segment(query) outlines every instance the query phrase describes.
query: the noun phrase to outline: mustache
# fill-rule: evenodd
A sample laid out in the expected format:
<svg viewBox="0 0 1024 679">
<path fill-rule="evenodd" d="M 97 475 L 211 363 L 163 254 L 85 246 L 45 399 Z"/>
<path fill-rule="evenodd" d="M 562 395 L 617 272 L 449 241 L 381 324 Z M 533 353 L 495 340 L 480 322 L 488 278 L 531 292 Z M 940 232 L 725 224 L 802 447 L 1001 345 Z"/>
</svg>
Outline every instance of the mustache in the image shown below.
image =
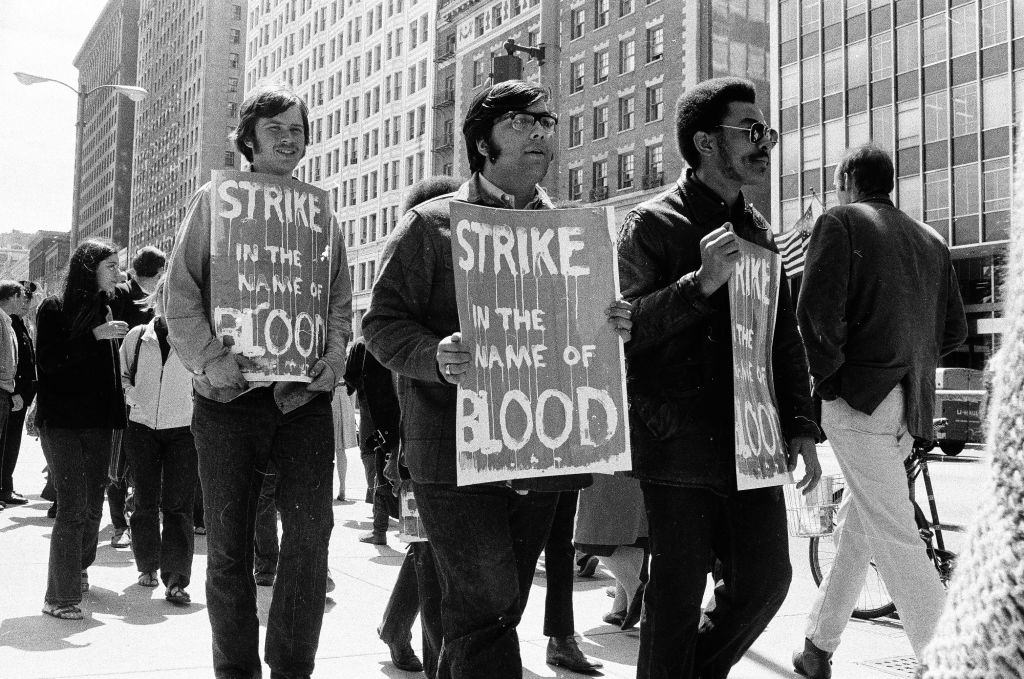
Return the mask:
<svg viewBox="0 0 1024 679">
<path fill-rule="evenodd" d="M 764 161 L 770 161 L 770 155 L 766 153 L 757 153 L 751 155 L 748 157 L 750 160 L 757 161 L 763 160 Z"/>
</svg>

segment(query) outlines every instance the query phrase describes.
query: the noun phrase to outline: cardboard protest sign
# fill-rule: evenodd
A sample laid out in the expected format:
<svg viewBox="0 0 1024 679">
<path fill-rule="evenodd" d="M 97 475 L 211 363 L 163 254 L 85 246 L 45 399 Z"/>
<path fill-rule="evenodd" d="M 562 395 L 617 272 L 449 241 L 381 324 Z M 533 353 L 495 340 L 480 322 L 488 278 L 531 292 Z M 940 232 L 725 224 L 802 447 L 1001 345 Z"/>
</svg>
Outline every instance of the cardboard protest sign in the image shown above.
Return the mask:
<svg viewBox="0 0 1024 679">
<path fill-rule="evenodd" d="M 607 473 L 630 469 L 623 344 L 606 320 L 605 310 L 617 296 L 619 288 L 614 236 L 614 214 L 611 208 L 556 210 L 505 210 L 455 202 L 451 204 L 453 263 L 463 344 L 472 352 L 472 365 L 458 389 L 456 436 L 458 485 L 588 472 Z"/>
<path fill-rule="evenodd" d="M 737 239 L 740 247 L 740 258 L 728 285 L 730 301 L 734 374 L 735 445 L 737 484 L 739 490 L 781 485 L 794 482 L 787 468 L 787 445 L 782 435 L 772 374 L 771 356 L 781 274 L 781 256 L 743 239 Z"/>
<path fill-rule="evenodd" d="M 211 294 L 211 317 L 215 332 L 234 352 L 250 357 L 260 369 L 243 373 L 250 381 L 311 381 L 307 373 L 324 351 L 330 290 L 332 246 L 332 217 L 326 192 L 299 181 L 264 174 L 235 171 L 213 171 L 212 176 L 210 266 Z"/>
</svg>

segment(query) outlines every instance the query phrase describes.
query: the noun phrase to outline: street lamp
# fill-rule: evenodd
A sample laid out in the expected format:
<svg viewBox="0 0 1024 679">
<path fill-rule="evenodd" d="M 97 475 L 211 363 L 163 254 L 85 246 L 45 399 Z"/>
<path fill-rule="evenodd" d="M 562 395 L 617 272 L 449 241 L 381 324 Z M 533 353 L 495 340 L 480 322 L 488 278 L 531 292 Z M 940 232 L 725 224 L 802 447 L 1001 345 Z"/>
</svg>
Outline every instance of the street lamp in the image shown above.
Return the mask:
<svg viewBox="0 0 1024 679">
<path fill-rule="evenodd" d="M 71 249 L 77 247 L 79 224 L 79 213 L 81 158 L 82 141 L 85 123 L 84 119 L 85 109 L 85 103 L 88 96 L 101 89 L 110 89 L 129 98 L 132 102 L 141 102 L 150 94 L 147 90 L 137 86 L 114 84 L 102 84 L 90 89 L 79 90 L 64 82 L 56 79 L 20 72 L 14 72 L 16 78 L 22 85 L 32 85 L 45 82 L 52 82 L 66 87 L 76 94 L 78 106 L 77 113 L 73 200 L 73 217 L 71 235 Z"/>
</svg>

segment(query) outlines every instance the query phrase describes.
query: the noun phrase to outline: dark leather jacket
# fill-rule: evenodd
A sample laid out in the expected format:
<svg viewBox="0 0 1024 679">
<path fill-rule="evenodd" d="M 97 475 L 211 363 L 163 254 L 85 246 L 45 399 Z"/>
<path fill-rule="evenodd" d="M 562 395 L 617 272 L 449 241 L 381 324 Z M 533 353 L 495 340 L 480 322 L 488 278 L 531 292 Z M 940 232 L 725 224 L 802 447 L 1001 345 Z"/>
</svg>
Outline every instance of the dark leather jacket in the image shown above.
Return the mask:
<svg viewBox="0 0 1024 679">
<path fill-rule="evenodd" d="M 693 278 L 701 262 L 699 243 L 703 236 L 730 220 L 737 236 L 777 252 L 767 221 L 740 198 L 731 208 L 689 171 L 669 191 L 632 209 L 619 231 L 618 252 L 622 295 L 634 305 L 631 341 L 626 344 L 627 376 L 634 475 L 643 480 L 681 486 L 704 487 L 723 493 L 735 491 L 733 375 L 729 301 L 727 284 L 706 298 Z M 774 384 L 784 438 L 788 440 L 798 436 L 820 437 L 814 421 L 807 364 L 784 274 L 778 302 L 772 361 Z"/>
</svg>

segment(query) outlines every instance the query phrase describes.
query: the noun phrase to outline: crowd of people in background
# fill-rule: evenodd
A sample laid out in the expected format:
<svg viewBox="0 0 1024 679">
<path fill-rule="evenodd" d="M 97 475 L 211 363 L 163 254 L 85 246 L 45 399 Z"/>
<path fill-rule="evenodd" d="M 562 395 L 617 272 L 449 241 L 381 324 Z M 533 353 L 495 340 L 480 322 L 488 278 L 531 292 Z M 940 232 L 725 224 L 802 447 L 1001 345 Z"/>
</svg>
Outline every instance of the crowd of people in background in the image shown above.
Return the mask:
<svg viewBox="0 0 1024 679">
<path fill-rule="evenodd" d="M 206 598 L 217 678 L 261 676 L 256 586 L 273 586 L 263 658 L 276 678 L 311 677 L 330 580 L 326 557 L 334 523 L 333 488 L 336 441 L 343 440 L 335 389 L 358 396 L 359 443 L 374 522 L 361 541 L 382 546 L 401 493 L 413 493 L 427 539 L 412 542 L 377 631 L 397 668 L 442 678 L 521 678 L 518 629 L 542 553 L 548 584 L 544 623 L 547 662 L 583 673 L 601 668 L 578 645 L 572 606 L 573 572 L 591 573 L 599 559 L 616 580 L 605 622 L 626 629 L 640 624 L 637 672 L 639 679 L 724 678 L 765 629 L 787 596 L 792 575 L 781 488 L 736 490 L 729 283 L 742 239 L 775 250 L 770 225 L 744 200 L 743 188 L 767 181 L 770 153 L 778 141 L 748 81 L 721 77 L 688 88 L 677 104 L 678 144 L 687 168 L 674 186 L 628 212 L 616 242 L 622 296 L 604 301 L 603 329 L 625 343 L 633 471 L 617 476 L 570 475 L 469 486 L 456 485 L 456 389 L 473 358 L 461 337 L 452 270 L 450 208 L 454 200 L 519 211 L 555 208 L 542 186 L 553 154 L 557 119 L 544 88 L 515 80 L 489 86 L 469 105 L 463 127 L 471 174 L 464 182 L 435 177 L 413 187 L 385 249 L 361 337 L 351 342 L 352 299 L 345 246 L 335 220 L 325 350 L 309 371 L 310 382 L 252 382 L 243 375 L 252 363 L 213 335 L 210 314 L 211 186 L 194 195 L 170 256 L 148 247 L 136 254 L 128 281 L 119 281 L 118 253 L 108 242 L 85 240 L 71 256 L 63 290 L 29 313 L 36 289 L 30 282 L 0 281 L 0 503 L 25 503 L 11 483 L 26 412 L 32 408 L 56 497 L 43 614 L 80 620 L 107 496 L 116 547 L 131 546 L 142 587 L 164 586 L 168 603 L 188 606 L 196 532 L 207 537 Z M 939 358 L 965 339 L 964 311 L 946 246 L 936 234 L 892 206 L 893 164 L 886 152 L 867 146 L 847 152 L 835 171 L 841 206 L 826 212 L 812 234 L 803 294 L 795 301 L 781 284 L 771 354 L 773 385 L 792 472 L 803 461 L 799 488 L 810 492 L 822 474 L 814 446 L 827 431 L 849 484 L 838 519 L 837 576 L 826 578 L 793 666 L 804 676 L 825 679 L 869 557 L 877 558 L 918 656 L 922 658 L 943 607 L 944 593 L 918 542 L 900 468 L 913 436 L 931 435 L 930 380 Z M 288 180 L 306 151 L 310 124 L 304 100 L 281 86 L 259 88 L 243 105 L 233 140 L 254 171 Z M 417 613 L 421 618 L 423 659 L 415 655 L 410 634 Z M 717 583 L 709 604 L 702 606 L 708 574 Z M 813 395 L 824 400 L 823 421 L 815 415 Z M 869 269 L 857 258 L 876 252 Z"/>
</svg>

